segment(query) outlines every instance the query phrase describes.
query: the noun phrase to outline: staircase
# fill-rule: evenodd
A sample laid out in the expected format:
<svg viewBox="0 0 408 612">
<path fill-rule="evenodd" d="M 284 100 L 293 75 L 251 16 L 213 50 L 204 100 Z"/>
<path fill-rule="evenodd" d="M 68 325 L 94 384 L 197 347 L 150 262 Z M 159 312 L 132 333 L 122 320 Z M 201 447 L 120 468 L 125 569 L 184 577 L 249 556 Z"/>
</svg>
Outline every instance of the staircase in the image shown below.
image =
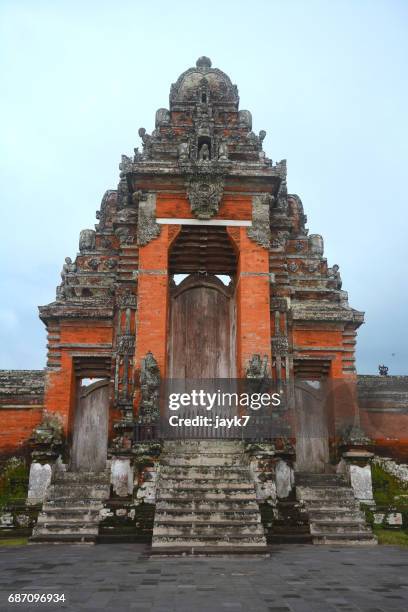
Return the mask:
<svg viewBox="0 0 408 612">
<path fill-rule="evenodd" d="M 314 544 L 376 544 L 377 540 L 373 535 L 371 529 L 366 523 L 364 514 L 360 509 L 360 503 L 355 499 L 353 491 L 342 476 L 334 474 L 323 474 L 301 473 L 297 472 L 295 476 L 296 494 L 298 500 L 303 502 L 308 513 L 310 526 L 310 531 Z"/>
<path fill-rule="evenodd" d="M 221 552 L 225 550 L 229 552 L 266 552 L 266 542 L 253 484 L 251 480 L 249 470 L 244 461 L 244 448 L 241 442 L 222 440 L 165 441 L 161 460 L 160 475 L 158 481 L 152 546 L 153 552 L 196 552 Z"/>
<path fill-rule="evenodd" d="M 103 505 L 103 501 L 109 497 L 110 489 L 110 471 L 98 472 L 74 472 L 58 470 L 47 492 L 47 496 L 30 540 L 34 542 L 54 542 L 61 541 L 70 542 L 74 541 L 87 542 L 93 542 L 97 538 L 100 519 L 99 515 Z"/>
</svg>

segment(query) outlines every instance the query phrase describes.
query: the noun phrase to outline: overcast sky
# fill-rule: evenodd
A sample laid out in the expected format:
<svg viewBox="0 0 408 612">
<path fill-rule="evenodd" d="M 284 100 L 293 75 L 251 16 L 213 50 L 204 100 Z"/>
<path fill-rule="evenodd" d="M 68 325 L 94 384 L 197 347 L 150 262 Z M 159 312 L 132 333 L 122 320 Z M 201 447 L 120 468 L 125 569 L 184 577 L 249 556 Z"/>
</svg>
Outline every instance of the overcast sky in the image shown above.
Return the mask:
<svg viewBox="0 0 408 612">
<path fill-rule="evenodd" d="M 156 108 L 167 107 L 170 84 L 201 55 L 206 55 L 239 86 L 240 107 L 252 111 L 255 131 L 266 129 L 265 151 L 273 160 L 288 159 L 288 190 L 301 196 L 311 232 L 323 234 L 329 266 L 337 262 L 352 306 L 367 313 L 358 337 L 358 372 L 375 373 L 380 362 L 389 366 L 392 374 L 408 374 L 407 291 L 407 198 L 408 132 L 407 128 L 408 4 L 405 0 L 303 1 L 244 0 L 162 1 L 0 1 L 1 122 L 1 239 L 0 368 L 42 368 L 45 364 L 45 333 L 36 306 L 53 301 L 64 257 L 77 255 L 79 230 L 93 226 L 104 190 L 116 187 L 121 153 L 131 154 L 140 143 L 138 128 L 153 129 Z"/>
</svg>

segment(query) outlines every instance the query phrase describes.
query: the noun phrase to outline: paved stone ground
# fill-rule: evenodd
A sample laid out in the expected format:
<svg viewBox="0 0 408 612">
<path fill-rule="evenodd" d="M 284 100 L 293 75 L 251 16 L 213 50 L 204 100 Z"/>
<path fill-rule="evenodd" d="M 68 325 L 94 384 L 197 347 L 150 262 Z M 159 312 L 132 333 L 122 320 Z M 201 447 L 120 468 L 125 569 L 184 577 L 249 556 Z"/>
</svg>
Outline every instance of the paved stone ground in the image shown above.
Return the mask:
<svg viewBox="0 0 408 612">
<path fill-rule="evenodd" d="M 245 557 L 177 558 L 147 558 L 145 547 L 133 544 L 113 545 L 34 545 L 12 549 L 0 548 L 0 611 L 13 610 L 67 610 L 71 611 L 92 610 L 155 612 L 384 612 L 408 612 L 408 550 L 396 547 L 346 547 L 276 546 L 270 558 Z M 34 592 L 65 593 L 68 601 L 64 604 L 7 604 L 7 597 L 11 592 L 30 593 Z"/>
</svg>

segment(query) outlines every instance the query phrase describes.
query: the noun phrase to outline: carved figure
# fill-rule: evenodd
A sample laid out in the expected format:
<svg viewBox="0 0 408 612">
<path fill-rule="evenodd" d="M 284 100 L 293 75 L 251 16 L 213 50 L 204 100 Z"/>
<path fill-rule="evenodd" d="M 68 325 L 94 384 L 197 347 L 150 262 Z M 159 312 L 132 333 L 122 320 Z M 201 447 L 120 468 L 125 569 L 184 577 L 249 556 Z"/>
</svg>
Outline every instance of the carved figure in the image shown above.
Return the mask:
<svg viewBox="0 0 408 612">
<path fill-rule="evenodd" d="M 64 285 L 67 284 L 67 278 L 66 278 L 69 273 L 75 273 L 77 268 L 76 263 L 73 263 L 71 258 L 66 256 L 61 273 L 62 284 Z"/>
<path fill-rule="evenodd" d="M 95 240 L 96 234 L 95 230 L 89 229 L 85 229 L 80 232 L 79 243 L 79 248 L 80 252 L 89 251 L 93 251 L 95 248 Z"/>
<path fill-rule="evenodd" d="M 389 368 L 387 366 L 383 365 L 379 365 L 378 368 L 380 376 L 388 376 L 388 372 Z"/>
<path fill-rule="evenodd" d="M 223 194 L 224 185 L 224 181 L 221 176 L 199 175 L 191 178 L 187 184 L 187 192 L 192 211 L 197 218 L 202 219 L 208 219 L 215 215 L 218 211 L 220 202 Z"/>
<path fill-rule="evenodd" d="M 178 146 L 178 159 L 181 161 L 187 161 L 189 158 L 189 150 L 188 143 L 180 143 Z"/>
<path fill-rule="evenodd" d="M 342 281 L 341 276 L 339 271 L 339 267 L 336 263 L 333 267 L 328 269 L 329 277 L 329 285 L 338 290 L 340 290 L 342 286 Z"/>
<path fill-rule="evenodd" d="M 221 143 L 219 145 L 219 149 L 218 154 L 219 160 L 228 160 L 228 146 L 226 141 L 221 141 Z"/>
<path fill-rule="evenodd" d="M 260 354 L 254 354 L 249 361 L 246 371 L 246 378 L 251 379 L 262 379 L 266 377 L 267 373 L 268 363 L 268 358 L 265 354 L 262 360 Z"/>
<path fill-rule="evenodd" d="M 143 153 L 142 155 L 144 159 L 149 159 L 151 156 L 151 135 L 147 134 L 146 129 L 142 127 L 138 129 L 138 134 L 142 140 L 143 144 Z"/>
<path fill-rule="evenodd" d="M 198 157 L 199 161 L 209 161 L 210 159 L 210 152 L 209 147 L 207 143 L 204 143 L 201 147 L 199 151 L 199 155 Z"/>
<path fill-rule="evenodd" d="M 159 391 L 161 379 L 160 372 L 157 362 L 150 350 L 142 361 L 140 375 L 141 398 L 140 409 L 140 414 L 143 422 L 153 422 L 157 420 L 159 416 Z"/>
</svg>

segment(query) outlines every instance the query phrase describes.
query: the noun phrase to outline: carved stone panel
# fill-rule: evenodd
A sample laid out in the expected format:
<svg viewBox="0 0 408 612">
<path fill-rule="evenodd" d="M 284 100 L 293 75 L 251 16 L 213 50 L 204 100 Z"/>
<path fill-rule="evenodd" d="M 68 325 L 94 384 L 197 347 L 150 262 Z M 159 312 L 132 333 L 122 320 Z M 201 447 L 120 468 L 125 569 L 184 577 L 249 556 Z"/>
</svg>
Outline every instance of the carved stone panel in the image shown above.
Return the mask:
<svg viewBox="0 0 408 612">
<path fill-rule="evenodd" d="M 209 219 L 215 215 L 218 211 L 224 188 L 224 181 L 222 177 L 218 175 L 213 175 L 209 174 L 203 174 L 195 175 L 186 180 L 186 184 L 187 194 L 191 205 L 191 209 L 194 215 L 200 219 Z"/>
<path fill-rule="evenodd" d="M 269 210 L 270 202 L 270 194 L 261 194 L 253 197 L 252 204 L 252 226 L 247 229 L 247 233 L 250 238 L 261 246 L 268 248 L 270 247 L 271 238 Z"/>
<path fill-rule="evenodd" d="M 148 193 L 146 199 L 139 202 L 139 213 L 138 226 L 137 241 L 139 246 L 145 246 L 152 240 L 160 235 L 160 227 L 156 222 L 156 194 L 152 193 Z"/>
</svg>

